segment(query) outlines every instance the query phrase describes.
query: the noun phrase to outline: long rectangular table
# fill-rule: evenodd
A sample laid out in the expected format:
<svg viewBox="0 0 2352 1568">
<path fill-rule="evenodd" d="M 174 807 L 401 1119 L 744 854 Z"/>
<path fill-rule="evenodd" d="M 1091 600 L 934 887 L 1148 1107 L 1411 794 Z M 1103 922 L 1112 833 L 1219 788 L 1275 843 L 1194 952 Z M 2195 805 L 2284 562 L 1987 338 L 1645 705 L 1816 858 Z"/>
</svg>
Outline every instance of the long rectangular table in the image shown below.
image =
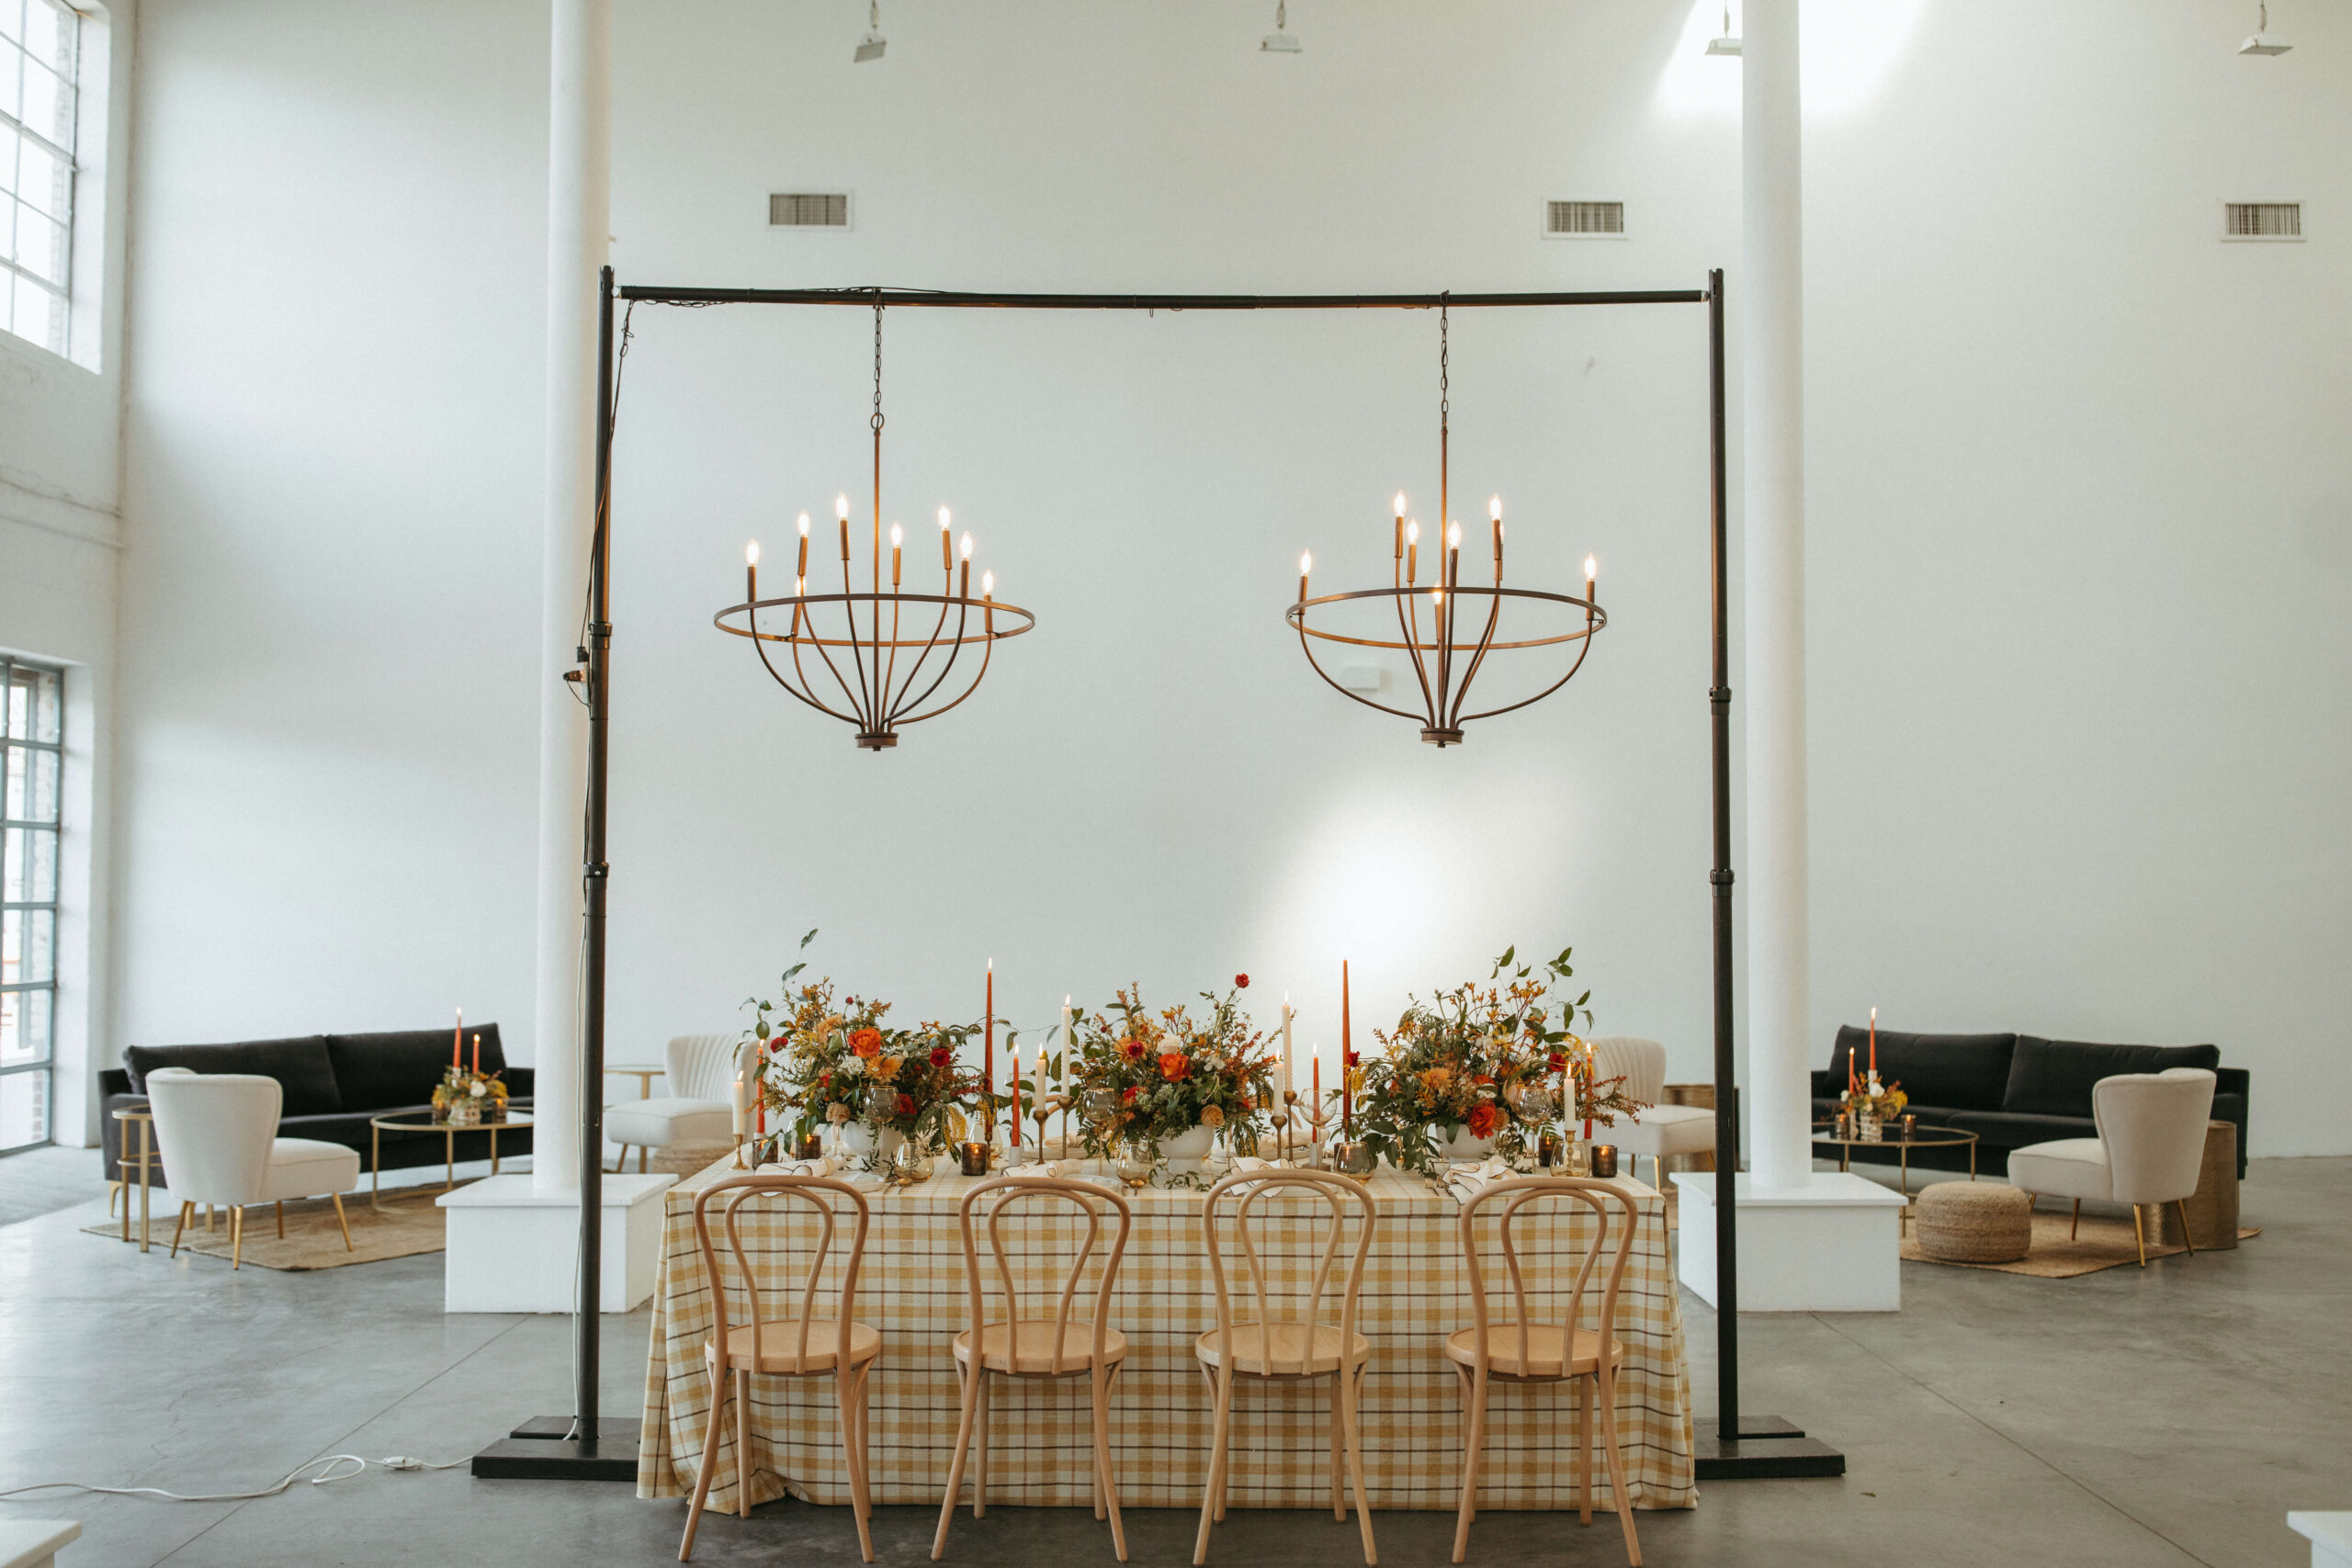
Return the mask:
<svg viewBox="0 0 2352 1568">
<path fill-rule="evenodd" d="M 1442 1350 L 1446 1335 L 1473 1322 L 1453 1197 L 1386 1169 L 1368 1184 L 1380 1218 L 1360 1303 L 1360 1327 L 1374 1347 L 1362 1415 L 1367 1485 L 1375 1508 L 1446 1510 L 1458 1506 L 1462 1435 L 1456 1379 Z M 968 1311 L 956 1207 L 972 1179 L 944 1174 L 912 1187 L 866 1192 L 873 1213 L 855 1313 L 884 1337 L 871 1396 L 872 1488 L 876 1504 L 939 1504 L 961 1408 L 949 1343 Z M 1123 1506 L 1197 1508 L 1206 1476 L 1212 1400 L 1193 1356 L 1193 1337 L 1216 1326 L 1215 1296 L 1200 1234 L 1200 1191 L 1152 1189 L 1130 1195 L 1136 1221 L 1113 1295 L 1112 1324 L 1130 1337 L 1130 1359 L 1114 1390 L 1110 1438 Z M 1617 1334 L 1627 1348 L 1617 1388 L 1629 1489 L 1639 1509 L 1695 1506 L 1689 1374 L 1663 1197 L 1630 1178 L 1615 1183 L 1636 1201 L 1640 1218 L 1618 1305 Z M 710 1386 L 702 1351 L 713 1320 L 709 1284 L 692 1229 L 694 1194 L 731 1171 L 723 1160 L 669 1190 L 651 1335 L 638 1481 L 641 1498 L 690 1494 L 701 1454 Z M 1003 1380 L 993 1385 L 989 1501 L 1012 1505 L 1091 1507 L 1089 1410 L 1082 1380 Z M 1247 1379 L 1237 1387 L 1231 1506 L 1303 1508 L 1329 1506 L 1329 1381 L 1272 1385 Z M 850 1501 L 831 1377 L 752 1378 L 753 1504 L 786 1495 L 823 1505 Z M 1574 1506 L 1575 1401 L 1566 1386 L 1495 1386 L 1480 1506 L 1553 1510 Z M 787 1288 L 796 1301 L 816 1223 L 802 1205 L 771 1203 L 745 1211 L 744 1236 L 765 1292 Z M 727 1422 L 708 1506 L 735 1507 L 733 1420 Z M 1303 1213 L 1293 1232 L 1278 1220 L 1273 1254 L 1303 1255 L 1309 1244 Z M 1498 1261 L 1488 1261 L 1489 1302 L 1509 1285 Z M 1556 1219 L 1579 1242 L 1593 1221 Z M 1611 1502 L 1604 1465 L 1594 1465 L 1600 1499 Z"/>
</svg>

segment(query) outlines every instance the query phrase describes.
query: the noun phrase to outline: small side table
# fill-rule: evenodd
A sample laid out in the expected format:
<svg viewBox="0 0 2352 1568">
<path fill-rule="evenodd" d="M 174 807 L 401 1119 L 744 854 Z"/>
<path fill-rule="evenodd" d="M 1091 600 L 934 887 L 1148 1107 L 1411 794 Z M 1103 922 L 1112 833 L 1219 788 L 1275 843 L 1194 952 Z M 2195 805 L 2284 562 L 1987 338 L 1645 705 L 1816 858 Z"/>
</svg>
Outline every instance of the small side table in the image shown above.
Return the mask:
<svg viewBox="0 0 2352 1568">
<path fill-rule="evenodd" d="M 149 1232 L 151 1177 L 157 1161 L 153 1145 L 153 1114 L 150 1109 L 133 1108 L 114 1111 L 115 1120 L 125 1124 L 126 1137 L 130 1123 L 137 1123 L 140 1151 L 136 1160 L 126 1155 L 118 1161 L 127 1188 L 131 1168 L 135 1163 L 138 1170 L 140 1221 L 139 1249 L 143 1253 L 151 1247 Z M 130 1207 L 127 1191 L 122 1207 L 122 1241 L 130 1242 Z"/>
<path fill-rule="evenodd" d="M 639 1080 L 639 1100 L 649 1099 L 651 1079 L 665 1075 L 666 1068 L 659 1066 L 608 1066 L 603 1069 L 606 1076 L 634 1076 Z M 648 1150 L 639 1146 L 639 1175 L 647 1172 Z M 618 1174 L 626 1158 L 627 1148 L 624 1145 L 617 1155 L 614 1173 Z"/>
<path fill-rule="evenodd" d="M 493 1176 L 498 1170 L 497 1134 L 502 1131 L 533 1126 L 533 1118 L 528 1112 L 510 1112 L 503 1121 L 454 1124 L 414 1114 L 370 1119 L 371 1139 L 371 1207 L 380 1208 L 380 1134 L 382 1131 L 441 1133 L 445 1135 L 445 1185 L 439 1194 L 454 1191 L 454 1143 L 459 1134 L 489 1133 L 489 1149 Z"/>
<path fill-rule="evenodd" d="M 2189 1231 L 2187 1238 L 2199 1251 L 2236 1249 L 2240 1219 L 2240 1185 L 2237 1179 L 2235 1122 L 2215 1119 L 2208 1122 L 2198 1185 L 2194 1193 L 2179 1207 L 2160 1204 L 2156 1235 L 2165 1246 L 2182 1246 L 2180 1207 L 2186 1210 Z"/>
</svg>

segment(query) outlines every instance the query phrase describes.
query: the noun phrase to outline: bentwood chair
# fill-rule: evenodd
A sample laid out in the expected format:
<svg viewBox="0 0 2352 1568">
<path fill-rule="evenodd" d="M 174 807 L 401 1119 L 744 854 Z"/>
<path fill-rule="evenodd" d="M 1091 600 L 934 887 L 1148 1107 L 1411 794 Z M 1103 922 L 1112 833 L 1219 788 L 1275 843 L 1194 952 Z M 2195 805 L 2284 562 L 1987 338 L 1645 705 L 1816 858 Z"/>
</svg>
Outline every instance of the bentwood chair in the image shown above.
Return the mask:
<svg viewBox="0 0 2352 1568">
<path fill-rule="evenodd" d="M 241 1269 L 244 1212 L 250 1203 L 275 1202 L 278 1236 L 285 1235 L 284 1200 L 330 1194 L 347 1250 L 353 1247 L 339 1193 L 356 1185 L 360 1161 L 356 1151 L 337 1143 L 277 1136 L 284 1089 L 276 1078 L 262 1075 L 205 1074 L 168 1066 L 147 1074 L 158 1152 L 168 1151 L 165 1183 L 181 1203 L 172 1247 L 174 1257 L 196 1204 L 224 1205 L 230 1210 L 232 1269 Z"/>
<path fill-rule="evenodd" d="M 2030 1193 L 2073 1199 L 2070 1239 L 2078 1227 L 2081 1201 L 2087 1198 L 2132 1204 L 2141 1268 L 2147 1263 L 2141 1205 L 2175 1204 L 2186 1246 L 2194 1256 L 2185 1203 L 2199 1184 L 2205 1134 L 2218 1077 L 2210 1068 L 2172 1068 L 2160 1073 L 2115 1075 L 2095 1082 L 2092 1095 L 2097 1138 L 2053 1140 L 2012 1150 L 2007 1159 L 2009 1183 Z"/>
<path fill-rule="evenodd" d="M 1236 1377 L 1292 1381 L 1331 1377 L 1330 1494 L 1335 1519 L 1346 1519 L 1340 1474 L 1343 1447 L 1367 1565 L 1378 1562 L 1365 1491 L 1360 1422 L 1361 1386 L 1371 1357 L 1371 1342 L 1355 1329 L 1363 1271 L 1376 1224 L 1376 1211 L 1363 1185 L 1329 1172 L 1269 1170 L 1230 1175 L 1210 1190 L 1201 1213 L 1204 1242 L 1216 1292 L 1218 1327 L 1196 1337 L 1195 1352 L 1213 1396 L 1215 1412 L 1210 1465 L 1193 1562 L 1197 1567 L 1205 1562 L 1212 1524 L 1224 1520 L 1230 1457 L 1232 1400 Z M 1269 1228 L 1285 1204 L 1275 1200 L 1305 1201 L 1311 1224 L 1323 1230 L 1323 1242 L 1295 1314 L 1277 1312 L 1279 1297 L 1296 1293 L 1270 1289 L 1265 1260 L 1251 1227 Z M 1228 1286 L 1219 1223 L 1221 1204 L 1229 1207 L 1229 1224 L 1246 1268 L 1249 1292 L 1241 1304 L 1248 1316 L 1237 1324 L 1233 1289 Z M 1339 1293 L 1337 1326 L 1323 1322 L 1326 1296 L 1351 1216 L 1357 1236 Z"/>
<path fill-rule="evenodd" d="M 855 1292 L 871 1213 L 860 1190 L 839 1179 L 772 1173 L 723 1178 L 697 1192 L 693 1211 L 695 1236 L 712 1292 L 714 1325 L 704 1350 L 711 1382 L 704 1450 L 679 1557 L 689 1560 L 707 1492 L 713 1481 L 731 1380 L 734 1401 L 738 1512 L 747 1518 L 752 1508 L 750 1397 L 752 1375 L 832 1376 L 854 1514 L 864 1561 L 873 1562 L 868 1462 L 867 1394 L 882 1339 L 877 1330 L 854 1319 Z M 744 1207 L 767 1200 L 813 1209 L 818 1228 L 811 1261 L 793 1315 L 770 1317 L 763 1306 L 763 1288 L 741 1232 Z M 816 1316 L 819 1286 L 836 1237 L 838 1199 L 844 1200 L 855 1222 L 841 1272 L 840 1293 L 831 1316 Z M 725 1240 L 747 1307 L 741 1320 L 729 1320 L 729 1280 L 709 1230 L 709 1208 L 721 1199 Z"/>
<path fill-rule="evenodd" d="M 1099 1520 L 1107 1513 L 1117 1559 L 1128 1560 L 1108 1438 L 1110 1394 L 1129 1351 L 1126 1336 L 1109 1326 L 1109 1303 L 1133 1223 L 1132 1209 L 1124 1195 L 1080 1179 L 1008 1176 L 981 1180 L 967 1190 L 957 1209 L 967 1279 L 969 1325 L 951 1344 L 962 1389 L 961 1416 L 932 1557 L 941 1559 L 961 1488 L 966 1459 L 978 1429 L 972 1515 L 985 1517 L 989 1380 L 994 1376 L 1047 1379 L 1087 1377 L 1091 1404 L 1094 1512 Z M 1069 1209 L 1084 1215 L 1085 1235 L 1046 1313 L 1025 1312 L 1004 1226 L 1019 1205 L 1034 1205 L 1023 1224 L 1049 1223 Z M 1106 1212 L 1116 1215 L 1116 1228 L 1103 1258 L 1089 1319 L 1072 1318 L 1081 1278 L 1102 1242 Z M 1001 1292 L 1001 1315 L 991 1319 L 974 1223 L 985 1201 L 987 1239 Z"/>
<path fill-rule="evenodd" d="M 1580 1522 L 1590 1524 L 1593 1413 L 1598 1402 L 1608 1473 L 1631 1564 L 1641 1562 L 1616 1420 L 1616 1375 L 1626 1351 L 1613 1333 L 1618 1292 L 1630 1253 L 1636 1214 L 1632 1198 L 1606 1181 L 1541 1176 L 1502 1179 L 1483 1188 L 1463 1205 L 1459 1224 L 1474 1309 L 1474 1325 L 1449 1337 L 1444 1348 L 1462 1386 L 1466 1450 L 1453 1562 L 1464 1562 L 1476 1503 L 1490 1383 L 1532 1384 L 1574 1381 L 1578 1386 L 1577 1493 Z M 1529 1205 L 1556 1198 L 1569 1212 L 1545 1211 L 1564 1221 L 1580 1206 L 1595 1221 L 1567 1291 L 1561 1322 L 1538 1322 L 1531 1311 L 1530 1292 L 1513 1228 Z M 1495 1230 L 1510 1280 L 1510 1317 L 1493 1320 L 1475 1227 L 1490 1205 L 1497 1209 Z M 1580 1327 L 1598 1270 L 1601 1273 L 1593 1329 Z"/>
</svg>

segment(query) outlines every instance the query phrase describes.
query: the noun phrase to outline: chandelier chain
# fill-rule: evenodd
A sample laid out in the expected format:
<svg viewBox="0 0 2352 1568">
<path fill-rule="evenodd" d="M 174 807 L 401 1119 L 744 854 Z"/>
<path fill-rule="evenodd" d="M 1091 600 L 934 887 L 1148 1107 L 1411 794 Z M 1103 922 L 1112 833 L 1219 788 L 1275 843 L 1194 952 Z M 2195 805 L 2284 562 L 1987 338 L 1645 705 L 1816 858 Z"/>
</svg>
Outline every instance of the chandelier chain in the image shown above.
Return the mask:
<svg viewBox="0 0 2352 1568">
<path fill-rule="evenodd" d="M 870 426 L 878 434 L 885 423 L 882 409 L 882 335 L 884 304 L 878 290 L 876 295 L 874 308 L 874 398 Z"/>
</svg>

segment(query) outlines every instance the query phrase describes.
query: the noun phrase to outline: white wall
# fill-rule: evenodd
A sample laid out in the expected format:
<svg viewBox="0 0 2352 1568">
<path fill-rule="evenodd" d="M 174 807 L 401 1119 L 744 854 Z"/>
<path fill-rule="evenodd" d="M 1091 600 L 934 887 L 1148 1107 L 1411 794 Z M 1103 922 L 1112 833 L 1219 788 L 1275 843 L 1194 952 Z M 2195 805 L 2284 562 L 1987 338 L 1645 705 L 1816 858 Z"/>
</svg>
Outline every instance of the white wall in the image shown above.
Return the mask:
<svg viewBox="0 0 2352 1568">
<path fill-rule="evenodd" d="M 91 1071 L 112 1062 L 107 988 L 111 812 L 109 787 L 116 683 L 118 556 L 120 547 L 120 411 L 123 393 L 123 285 L 135 7 L 129 0 L 85 8 L 70 330 L 67 358 L 0 332 L 0 646 L 14 655 L 64 667 L 66 750 L 61 840 L 58 989 L 51 1128 L 57 1142 L 95 1142 L 97 1111 L 87 1091 Z"/>
<path fill-rule="evenodd" d="M 1562 583 L 1592 549 L 1615 623 L 1572 688 L 1442 754 L 1314 682 L 1279 618 L 1303 547 L 1329 589 L 1385 571 L 1391 490 L 1433 518 L 1435 321 L 1419 314 L 1154 317 L 894 311 L 888 324 L 886 510 L 926 547 L 942 500 L 1041 629 L 1006 647 L 979 697 L 877 758 L 790 704 L 708 617 L 738 596 L 744 536 L 786 552 L 792 512 L 864 491 L 871 321 L 863 310 L 638 310 L 616 479 L 614 1057 L 652 1060 L 665 1033 L 726 1024 L 816 925 L 818 965 L 920 1016 L 971 1016 L 992 954 L 1006 1011 L 1030 1023 L 1133 978 L 1170 1000 L 1249 969 L 1264 1017 L 1292 990 L 1306 1039 L 1334 1035 L 1338 960 L 1354 959 L 1363 1021 L 1500 951 L 1575 942 L 1603 1027 L 1667 1039 L 1676 1077 L 1704 1077 L 1708 1044 L 1703 314 L 1684 308 L 1455 317 L 1456 510 L 1505 494 L 1515 579 Z M 2316 788 L 2346 744 L 2313 682 L 2345 651 L 2319 585 L 2345 559 L 2340 212 L 2345 27 L 2315 16 L 2283 61 L 2238 61 L 2233 11 L 1939 5 L 1883 47 L 1825 55 L 1809 152 L 1817 1029 L 1880 1004 L 1889 1023 L 2221 1043 L 2258 1073 L 2258 1148 L 2352 1148 L 2313 1086 L 2345 1088 L 2320 1006 L 2323 940 L 2345 928 L 2345 846 Z M 425 1023 L 459 1000 L 527 1048 L 544 19 L 533 5 L 413 6 L 399 17 L 216 0 L 153 6 L 144 49 L 130 488 L 122 1031 L 135 1040 Z M 897 4 L 885 62 L 852 69 L 854 6 L 624 6 L 616 39 L 616 265 L 628 281 L 1225 290 L 1689 287 L 1736 255 L 1736 117 L 1689 63 L 1683 15 L 1626 4 L 1485 6 L 1474 26 L 1404 3 L 1294 8 L 1304 55 L 1262 57 L 1254 6 Z M 2214 204 L 2249 181 L 2308 201 L 2309 244 L 2221 246 Z M 1623 196 L 1634 234 L 1609 244 L 1537 239 L 1544 197 Z M 854 187 L 855 232 L 769 234 L 766 190 Z M 2233 457 L 2261 432 L 2263 491 Z"/>
</svg>

